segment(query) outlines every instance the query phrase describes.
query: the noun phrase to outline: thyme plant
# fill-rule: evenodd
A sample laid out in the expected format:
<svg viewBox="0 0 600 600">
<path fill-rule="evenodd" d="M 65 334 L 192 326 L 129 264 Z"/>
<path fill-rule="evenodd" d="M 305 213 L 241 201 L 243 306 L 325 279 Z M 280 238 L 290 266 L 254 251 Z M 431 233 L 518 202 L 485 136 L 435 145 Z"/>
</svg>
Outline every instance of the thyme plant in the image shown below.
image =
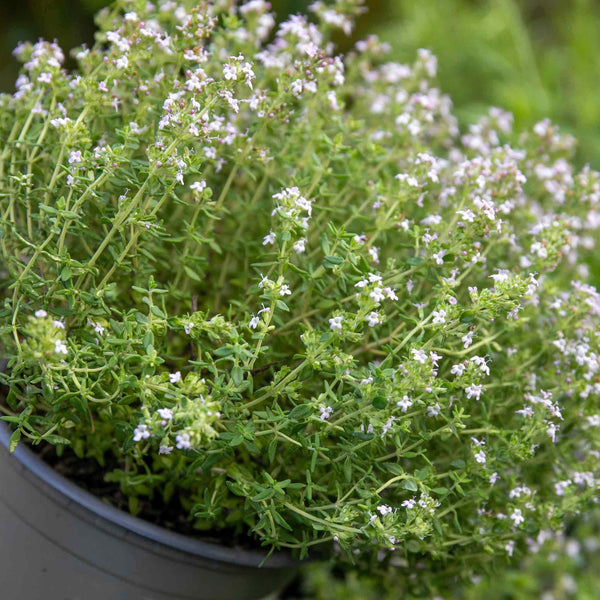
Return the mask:
<svg viewBox="0 0 600 600">
<path fill-rule="evenodd" d="M 79 69 L 66 73 L 61 49 L 54 43 L 21 44 L 14 53 L 24 63 L 14 94 L 0 97 L 1 336 L 6 393 L 2 417 L 14 430 L 10 445 L 50 443 L 96 461 L 108 480 L 119 484 L 135 514 L 146 497 L 176 503 L 197 529 L 250 537 L 269 549 L 289 548 L 313 556 L 331 552 L 364 567 L 403 575 L 416 592 L 450 575 L 471 574 L 527 551 L 527 541 L 596 500 L 599 450 L 599 294 L 587 281 L 586 263 L 599 222 L 600 176 L 588 168 L 576 173 L 570 162 L 574 142 L 546 121 L 520 136 L 512 132 L 510 115 L 496 108 L 461 137 L 448 100 L 435 86 L 436 58 L 423 49 L 412 66 L 385 62 L 386 47 L 370 36 L 345 57 L 336 55 L 332 38 L 351 29 L 361 1 L 315 2 L 310 17 L 295 15 L 278 26 L 267 2 L 122 0 L 99 14 L 96 45 L 75 51 Z"/>
</svg>

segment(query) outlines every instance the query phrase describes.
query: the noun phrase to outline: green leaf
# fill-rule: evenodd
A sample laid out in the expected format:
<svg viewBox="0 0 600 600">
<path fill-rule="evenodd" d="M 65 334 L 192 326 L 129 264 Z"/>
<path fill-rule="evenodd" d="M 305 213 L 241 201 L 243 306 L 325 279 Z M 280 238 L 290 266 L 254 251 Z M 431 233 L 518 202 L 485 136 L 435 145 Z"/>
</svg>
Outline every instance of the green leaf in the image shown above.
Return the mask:
<svg viewBox="0 0 600 600">
<path fill-rule="evenodd" d="M 290 312 L 290 310 L 286 303 L 280 300 L 277 300 L 276 303 L 276 307 L 284 311 L 289 312 Z"/>
<path fill-rule="evenodd" d="M 337 256 L 333 256 L 329 255 L 324 257 L 323 262 L 323 266 L 326 268 L 332 268 L 341 264 L 344 262 L 344 258 Z"/>
<path fill-rule="evenodd" d="M 386 408 L 387 404 L 387 399 L 381 396 L 378 396 L 373 399 L 372 404 L 375 408 L 380 410 Z"/>
<path fill-rule="evenodd" d="M 157 306 L 153 305 L 150 308 L 150 312 L 155 316 L 162 319 L 166 319 L 166 314 L 160 309 Z"/>
<path fill-rule="evenodd" d="M 226 483 L 227 486 L 232 493 L 238 496 L 242 496 L 242 497 L 246 495 L 242 487 L 236 482 L 227 480 Z"/>
<path fill-rule="evenodd" d="M 10 437 L 9 444 L 9 452 L 12 453 L 14 452 L 18 444 L 21 439 L 21 429 L 16 429 L 18 430 L 14 431 Z"/>
<path fill-rule="evenodd" d="M 214 354 L 217 356 L 221 357 L 225 357 L 230 356 L 234 353 L 232 347 L 228 346 L 224 346 L 214 350 Z"/>
<path fill-rule="evenodd" d="M 68 439 L 61 436 L 50 434 L 52 435 L 46 435 L 42 436 L 42 439 L 47 442 L 54 445 L 58 445 L 60 444 L 65 445 L 69 445 L 72 443 Z"/>
<path fill-rule="evenodd" d="M 349 456 L 345 459 L 343 467 L 344 475 L 344 476 L 347 483 L 351 483 L 352 479 L 352 474 L 353 468 L 352 461 L 350 456 Z"/>
<path fill-rule="evenodd" d="M 197 282 L 202 282 L 203 278 L 191 268 L 187 266 L 183 266 L 183 269 L 187 276 L 191 279 Z"/>
<path fill-rule="evenodd" d="M 307 404 L 302 404 L 293 408 L 288 414 L 289 419 L 296 420 L 304 419 L 305 418 L 312 414 L 313 410 L 311 406 Z"/>
<path fill-rule="evenodd" d="M 236 365 L 231 369 L 231 376 L 233 381 L 236 386 L 238 386 L 242 383 L 244 371 L 243 370 L 240 366 Z"/>
<path fill-rule="evenodd" d="M 418 487 L 417 483 L 413 480 L 412 479 L 408 479 L 404 481 L 403 481 L 400 487 L 407 490 L 415 492 L 418 491 Z"/>
<path fill-rule="evenodd" d="M 267 449 L 267 453 L 269 461 L 272 462 L 274 461 L 276 451 L 278 443 L 277 438 L 273 438 L 269 444 Z"/>
<path fill-rule="evenodd" d="M 148 350 L 149 347 L 153 347 L 154 343 L 154 335 L 152 331 L 148 330 L 144 335 L 142 341 L 142 345 L 145 351 L 149 351 Z"/>
<path fill-rule="evenodd" d="M 270 498 L 274 495 L 274 491 L 271 489 L 264 489 L 250 499 L 254 502 L 259 502 Z"/>
<path fill-rule="evenodd" d="M 39 209 L 43 212 L 50 214 L 55 215 L 59 214 L 59 210 L 54 207 L 48 206 L 43 204 L 39 204 Z"/>
</svg>

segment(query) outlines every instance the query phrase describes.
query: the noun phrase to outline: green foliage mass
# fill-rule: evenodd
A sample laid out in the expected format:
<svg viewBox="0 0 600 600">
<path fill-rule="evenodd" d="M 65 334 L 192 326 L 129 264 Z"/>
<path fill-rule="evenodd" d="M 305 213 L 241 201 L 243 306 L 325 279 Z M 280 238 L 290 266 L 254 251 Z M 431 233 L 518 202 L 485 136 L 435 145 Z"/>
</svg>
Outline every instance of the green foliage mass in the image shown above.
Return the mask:
<svg viewBox="0 0 600 600">
<path fill-rule="evenodd" d="M 387 60 L 384 46 L 371 36 L 346 56 L 336 55 L 331 36 L 350 31 L 361 2 L 314 3 L 312 17 L 295 16 L 277 26 L 264 1 L 150 4 L 143 0 L 123 0 L 99 15 L 97 44 L 76 50 L 77 71 L 65 71 L 63 51 L 55 43 L 22 44 L 15 53 L 24 65 L 14 94 L 0 96 L 0 337 L 9 368 L 0 377 L 9 390 L 2 411 L 14 430 L 12 443 L 52 444 L 96 460 L 127 497 L 134 514 L 146 498 L 176 503 L 191 526 L 273 549 L 283 548 L 369 569 L 395 588 L 422 596 L 521 557 L 542 532 L 559 530 L 567 517 L 592 505 L 596 497 L 599 447 L 600 295 L 587 281 L 600 217 L 600 174 L 572 166 L 574 141 L 545 120 L 523 133 L 513 132 L 511 115 L 495 108 L 461 135 L 448 98 L 436 87 L 436 57 L 422 49 L 408 66 Z"/>
</svg>

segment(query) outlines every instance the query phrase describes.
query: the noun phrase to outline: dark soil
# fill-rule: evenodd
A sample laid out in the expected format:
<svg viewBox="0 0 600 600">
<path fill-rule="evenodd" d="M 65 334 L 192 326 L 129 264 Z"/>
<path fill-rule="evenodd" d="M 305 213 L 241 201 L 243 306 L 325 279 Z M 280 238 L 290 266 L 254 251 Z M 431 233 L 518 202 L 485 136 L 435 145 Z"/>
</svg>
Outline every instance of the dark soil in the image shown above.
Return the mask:
<svg viewBox="0 0 600 600">
<path fill-rule="evenodd" d="M 121 467 L 116 460 L 109 461 L 102 468 L 94 458 L 79 458 L 71 449 L 65 448 L 59 457 L 54 446 L 46 444 L 44 445 L 29 447 L 35 452 L 58 473 L 85 490 L 109 504 L 125 512 L 129 512 L 129 502 L 127 496 L 122 492 L 119 483 L 104 481 L 104 475 L 108 472 Z M 156 494 L 153 498 L 138 496 L 139 510 L 136 516 L 149 522 L 185 535 L 200 537 L 206 541 L 212 541 L 221 544 L 232 536 L 224 536 L 223 539 L 214 537 L 210 539 L 209 535 L 194 528 L 191 520 L 187 518 L 187 512 L 176 499 L 166 503 Z M 248 542 L 242 545 L 249 546 Z"/>
</svg>

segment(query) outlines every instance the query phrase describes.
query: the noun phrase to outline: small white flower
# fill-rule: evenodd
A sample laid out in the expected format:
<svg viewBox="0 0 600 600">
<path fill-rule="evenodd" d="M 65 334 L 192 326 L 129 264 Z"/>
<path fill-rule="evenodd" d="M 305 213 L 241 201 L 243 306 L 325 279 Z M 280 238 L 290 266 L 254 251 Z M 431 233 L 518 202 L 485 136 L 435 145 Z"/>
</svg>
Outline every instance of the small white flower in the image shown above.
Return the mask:
<svg viewBox="0 0 600 600">
<path fill-rule="evenodd" d="M 461 341 L 463 342 L 465 350 L 466 349 L 467 349 L 471 346 L 473 339 L 474 333 L 473 331 L 469 331 L 468 333 L 461 337 Z"/>
<path fill-rule="evenodd" d="M 413 356 L 413 359 L 421 364 L 425 364 L 427 360 L 427 355 L 425 351 L 421 349 L 412 349 L 411 352 Z"/>
<path fill-rule="evenodd" d="M 330 319 L 329 318 L 329 322 L 331 330 L 341 330 L 342 328 L 343 317 L 341 316 L 337 316 Z"/>
<path fill-rule="evenodd" d="M 416 501 L 413 496 L 411 499 L 403 501 L 401 505 L 404 507 L 406 507 L 407 510 L 413 509 L 416 505 Z"/>
<path fill-rule="evenodd" d="M 443 258 L 446 252 L 442 250 L 437 253 L 433 253 L 432 257 L 436 263 L 437 264 L 442 266 L 444 262 Z"/>
<path fill-rule="evenodd" d="M 68 349 L 66 345 L 63 341 L 59 340 L 55 340 L 55 346 L 54 350 L 56 354 L 64 354 L 64 355 L 68 354 Z"/>
<path fill-rule="evenodd" d="M 489 480 L 490 485 L 495 485 L 495 484 L 500 477 L 499 476 L 497 472 L 494 472 L 490 475 Z"/>
<path fill-rule="evenodd" d="M 163 419 L 167 421 L 172 420 L 173 416 L 173 412 L 172 409 L 164 408 L 162 408 L 157 410 L 158 415 Z"/>
<path fill-rule="evenodd" d="M 548 426 L 546 431 L 548 436 L 550 437 L 553 443 L 557 442 L 556 441 L 556 436 L 558 429 L 558 428 L 555 424 L 551 422 Z"/>
<path fill-rule="evenodd" d="M 201 180 L 190 185 L 190 189 L 198 193 L 201 193 L 207 186 L 206 182 L 205 180 Z"/>
<path fill-rule="evenodd" d="M 559 496 L 564 496 L 565 494 L 566 489 L 572 484 L 572 480 L 563 480 L 565 481 L 560 481 L 555 483 L 555 493 Z"/>
<path fill-rule="evenodd" d="M 249 323 L 249 327 L 252 329 L 256 329 L 260 321 L 260 318 L 257 316 L 253 316 L 250 321 Z"/>
<path fill-rule="evenodd" d="M 225 80 L 237 80 L 237 69 L 235 65 L 228 63 L 223 66 L 223 75 Z"/>
<path fill-rule="evenodd" d="M 406 395 L 405 394 L 401 400 L 397 402 L 397 406 L 401 408 L 403 413 L 404 412 L 408 412 L 407 411 L 413 404 L 412 400 L 410 400 L 408 396 Z"/>
<path fill-rule="evenodd" d="M 147 424 L 140 424 L 135 428 L 134 432 L 134 436 L 133 438 L 134 442 L 138 442 L 142 440 L 142 439 L 146 439 L 150 437 L 151 433 L 148 428 Z"/>
<path fill-rule="evenodd" d="M 446 318 L 447 314 L 445 310 L 441 309 L 438 311 L 433 311 L 432 313 L 433 319 L 432 323 L 435 324 L 443 324 L 446 322 Z"/>
<path fill-rule="evenodd" d="M 483 357 L 478 356 L 474 356 L 469 360 L 473 363 L 477 365 L 482 373 L 489 376 L 490 374 L 490 370 L 485 358 Z"/>
<path fill-rule="evenodd" d="M 495 284 L 496 283 L 501 283 L 505 282 L 509 279 L 510 275 L 509 271 L 505 269 L 500 269 L 497 274 L 490 275 L 490 278 L 494 279 Z"/>
<path fill-rule="evenodd" d="M 90 320 L 90 325 L 93 327 L 95 332 L 100 335 L 103 335 L 105 330 L 104 326 L 103 326 L 99 323 L 91 322 Z"/>
<path fill-rule="evenodd" d="M 378 304 L 385 299 L 382 288 L 378 287 L 375 287 L 371 293 L 370 291 L 369 297 L 370 297 Z"/>
<path fill-rule="evenodd" d="M 371 312 L 366 317 L 367 322 L 370 327 L 373 327 L 378 324 L 381 323 L 379 314 L 375 312 Z"/>
<path fill-rule="evenodd" d="M 39 309 L 35 311 L 34 316 L 37 318 L 43 318 L 47 317 L 47 313 L 46 311 L 42 309 Z"/>
<path fill-rule="evenodd" d="M 322 407 L 318 410 L 320 410 L 320 419 L 323 421 L 328 420 L 331 415 L 333 412 L 333 408 L 331 407 Z"/>
<path fill-rule="evenodd" d="M 596 414 L 597 415 L 588 416 L 587 419 L 590 426 L 595 427 L 600 427 L 600 415 Z"/>
<path fill-rule="evenodd" d="M 189 321 L 184 325 L 184 330 L 187 335 L 189 335 L 190 334 L 193 327 L 194 327 L 194 323 Z"/>
<path fill-rule="evenodd" d="M 486 456 L 485 451 L 481 450 L 475 454 L 474 455 L 476 462 L 481 464 L 485 464 L 486 462 Z"/>
<path fill-rule="evenodd" d="M 466 368 L 466 366 L 462 363 L 458 363 L 454 365 L 453 365 L 451 369 L 451 373 L 458 376 L 459 378 L 463 374 Z"/>
<path fill-rule="evenodd" d="M 191 448 L 191 444 L 190 435 L 187 433 L 181 433 L 176 436 L 176 447 L 181 450 L 187 449 Z"/>
<path fill-rule="evenodd" d="M 372 247 L 368 249 L 368 251 L 373 261 L 377 264 L 379 264 L 380 260 L 379 259 L 379 248 L 375 247 Z"/>
<path fill-rule="evenodd" d="M 177 372 L 169 374 L 169 377 L 170 383 L 174 384 L 179 382 L 180 380 L 181 382 L 181 373 L 182 372 L 178 371 Z"/>
<path fill-rule="evenodd" d="M 53 320 L 53 326 L 54 328 L 63 330 L 65 329 L 65 325 L 63 321 L 59 320 Z"/>
<path fill-rule="evenodd" d="M 81 151 L 77 150 L 73 150 L 70 154 L 68 160 L 69 164 L 76 164 L 81 162 L 82 155 Z"/>
<path fill-rule="evenodd" d="M 161 445 L 159 448 L 159 454 L 162 455 L 166 455 L 170 454 L 173 450 L 173 447 L 171 446 L 165 445 Z"/>
<path fill-rule="evenodd" d="M 288 284 L 283 284 L 280 289 L 279 294 L 280 296 L 291 295 L 292 292 L 291 291 Z"/>
<path fill-rule="evenodd" d="M 440 407 L 438 403 L 437 403 L 433 406 L 428 406 L 427 409 L 427 415 L 430 417 L 434 417 L 439 415 L 440 411 Z"/>
<path fill-rule="evenodd" d="M 134 121 L 129 122 L 129 127 L 131 131 L 134 135 L 137 135 L 142 133 L 145 131 L 145 127 L 141 127 Z"/>
<path fill-rule="evenodd" d="M 483 387 L 480 385 L 473 384 L 464 389 L 466 393 L 468 399 L 474 398 L 479 401 Z"/>
<path fill-rule="evenodd" d="M 388 505 L 379 505 L 377 508 L 378 512 L 383 516 L 384 516 L 393 512 L 393 509 Z"/>
<path fill-rule="evenodd" d="M 340 110 L 340 109 L 335 91 L 330 91 L 328 92 L 327 93 L 327 98 L 332 109 L 332 110 L 336 111 Z"/>
<path fill-rule="evenodd" d="M 276 239 L 276 234 L 271 230 L 263 239 L 263 245 L 270 245 L 275 243 Z"/>
<path fill-rule="evenodd" d="M 387 297 L 391 300 L 396 301 L 398 300 L 398 296 L 396 294 L 394 289 L 389 287 L 385 287 L 383 291 Z"/>
<path fill-rule="evenodd" d="M 520 414 L 524 417 L 529 418 L 533 416 L 534 412 L 533 408 L 532 407 L 528 405 L 524 405 L 523 409 L 522 409 L 515 411 L 516 414 Z"/>
<path fill-rule="evenodd" d="M 512 513 L 510 517 L 513 522 L 515 527 L 524 522 L 525 520 L 520 509 L 516 508 Z"/>
<path fill-rule="evenodd" d="M 298 254 L 303 254 L 306 250 L 305 243 L 306 245 L 307 240 L 305 239 L 301 239 L 296 242 L 293 246 L 294 251 Z"/>
</svg>

